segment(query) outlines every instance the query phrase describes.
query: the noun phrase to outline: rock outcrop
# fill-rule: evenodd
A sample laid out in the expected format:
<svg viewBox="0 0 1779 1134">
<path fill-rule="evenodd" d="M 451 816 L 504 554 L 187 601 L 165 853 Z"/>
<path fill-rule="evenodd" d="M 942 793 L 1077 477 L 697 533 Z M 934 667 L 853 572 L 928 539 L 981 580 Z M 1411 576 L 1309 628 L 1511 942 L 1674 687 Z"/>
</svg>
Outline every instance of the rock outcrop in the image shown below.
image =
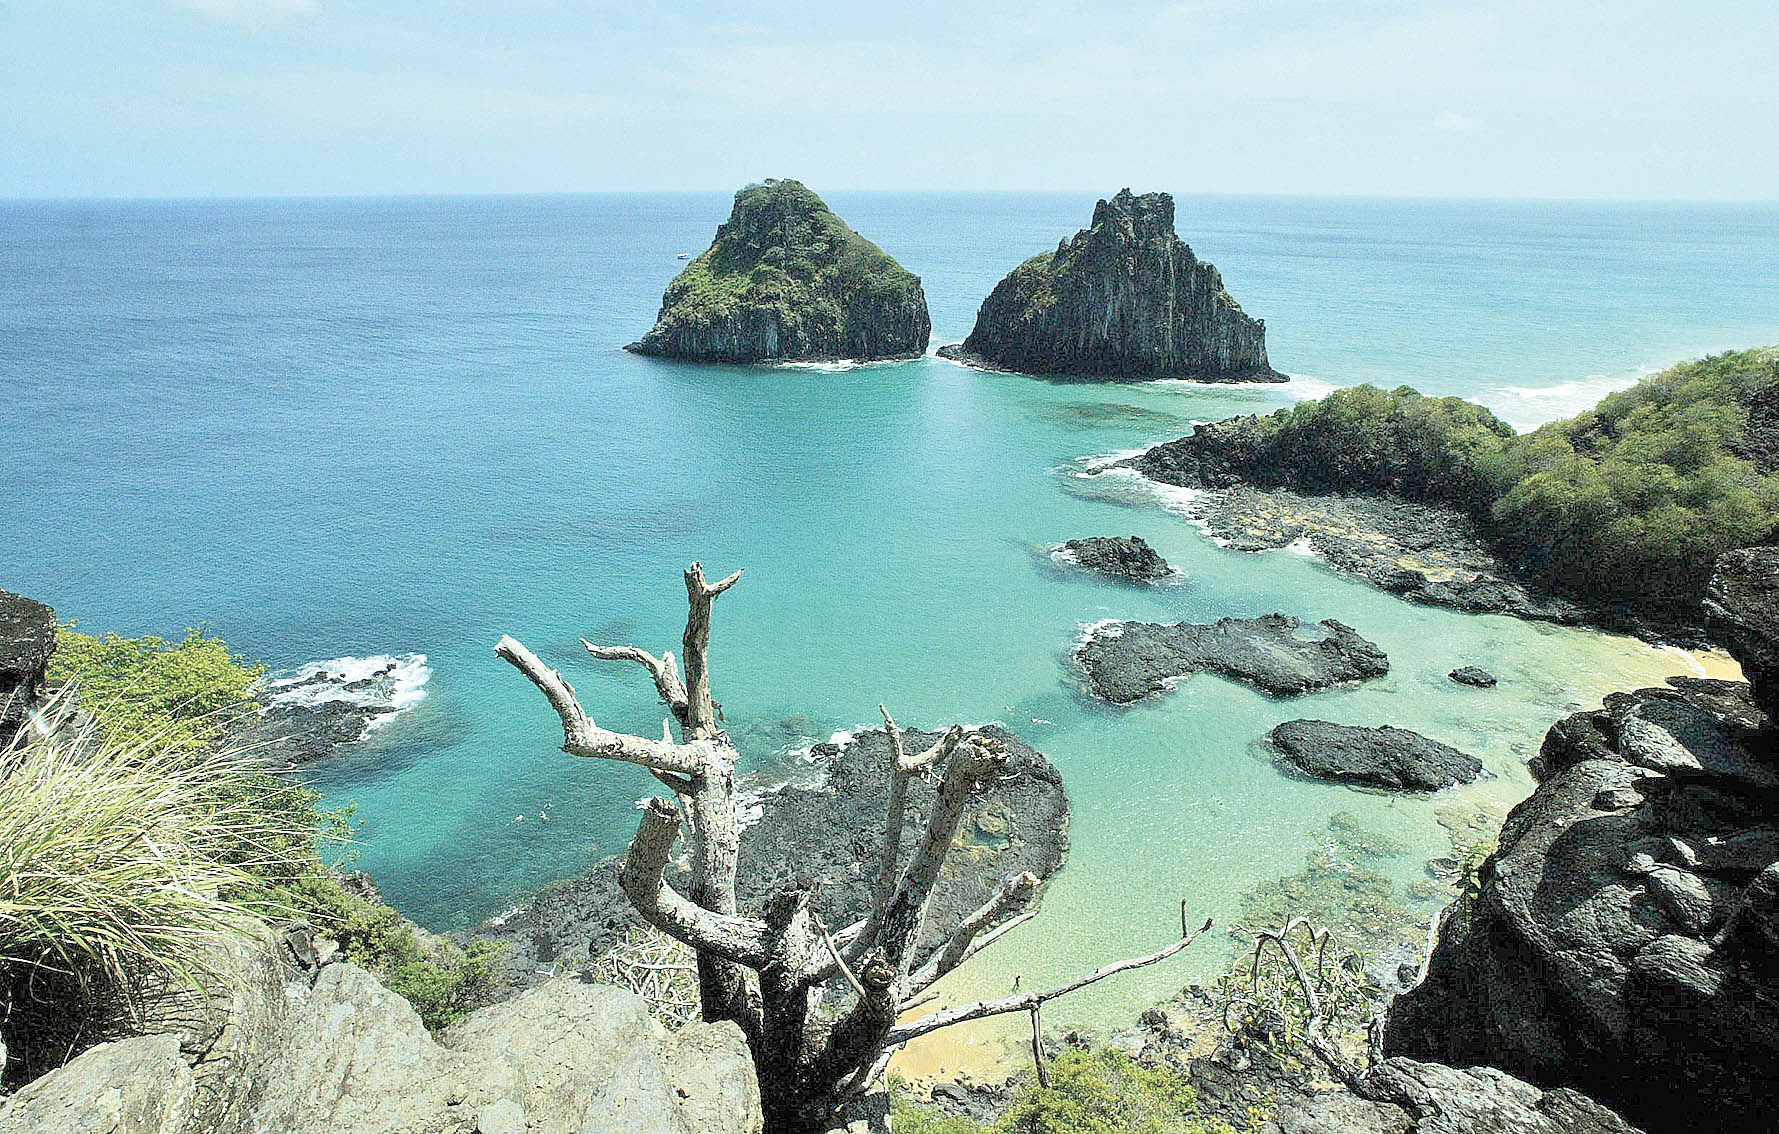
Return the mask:
<svg viewBox="0 0 1779 1134">
<path fill-rule="evenodd" d="M 1124 537 L 1090 537 L 1065 541 L 1054 553 L 1058 559 L 1077 566 L 1133 582 L 1145 583 L 1173 577 L 1177 573 L 1146 541 L 1136 536 Z"/>
<path fill-rule="evenodd" d="M 711 248 L 689 263 L 667 289 L 654 329 L 626 348 L 636 353 L 698 361 L 740 363 L 803 360 L 868 360 L 916 357 L 926 351 L 931 322 L 920 280 L 833 214 L 818 196 L 794 180 L 769 180 L 739 190 L 729 220 L 719 227 Z"/>
<path fill-rule="evenodd" d="M 867 866 L 875 860 L 887 795 L 888 738 L 882 730 L 863 731 L 845 743 L 814 745 L 809 760 L 823 771 L 818 784 L 787 784 L 758 796 L 758 816 L 742 831 L 737 898 L 743 910 L 755 910 L 787 880 L 804 873 L 818 882 L 814 904 L 825 924 L 844 926 L 868 913 L 872 878 Z M 916 954 L 916 964 L 968 914 L 987 900 L 1004 878 L 1027 870 L 1045 880 L 1060 866 L 1067 851 L 1069 809 L 1060 774 L 1042 755 L 998 725 L 980 731 L 1002 743 L 1009 759 L 1005 774 L 971 800 L 957 844 L 946 859 Z M 466 939 L 507 942 L 505 979 L 516 986 L 530 983 L 557 966 L 583 965 L 617 945 L 632 926 L 642 924 L 616 882 L 621 857 L 600 860 L 579 877 L 547 888 L 518 910 L 463 934 Z M 913 846 L 934 800 L 937 786 L 918 779 L 909 782 L 903 846 Z M 916 752 L 938 739 L 938 734 L 904 730 L 906 749 Z"/>
<path fill-rule="evenodd" d="M 1452 682 L 1477 688 L 1494 688 L 1497 684 L 1497 678 L 1488 671 L 1473 665 L 1465 665 L 1452 670 L 1447 675 Z"/>
<path fill-rule="evenodd" d="M 408 1004 L 354 964 L 332 963 L 306 973 L 263 951 L 254 953 L 200 1036 L 171 1031 L 99 1045 L 0 1102 L 0 1134 L 260 1134 L 265 1131 L 313 1134 L 350 1130 L 364 1134 L 615 1134 L 646 1130 L 674 1134 L 760 1134 L 762 1120 L 752 1061 L 740 1030 L 731 1024 L 694 1024 L 670 1035 L 651 1019 L 642 1000 L 624 990 L 565 977 L 546 982 L 512 1000 L 474 1013 L 435 1039 Z"/>
<path fill-rule="evenodd" d="M 1306 719 L 1283 722 L 1268 733 L 1268 738 L 1284 763 L 1313 778 L 1388 789 L 1427 792 L 1473 781 L 1483 773 L 1479 759 L 1412 731 L 1388 726 L 1370 728 Z"/>
<path fill-rule="evenodd" d="M 1134 195 L 1127 189 L 1096 205 L 1091 226 L 1051 251 L 1028 259 L 1001 281 L 982 304 L 974 328 L 964 343 L 940 349 L 943 356 L 976 365 L 1033 374 L 1104 380 L 1173 378 L 1229 382 L 1287 380 L 1268 364 L 1264 322 L 1248 317 L 1225 289 L 1216 267 L 1198 260 L 1174 230 L 1174 200 L 1166 193 Z"/>
<path fill-rule="evenodd" d="M 17 733 L 42 698 L 49 660 L 55 649 L 56 616 L 53 610 L 40 602 L 0 590 L 0 748 L 4 748 Z"/>
<path fill-rule="evenodd" d="M 1713 583 L 1712 629 L 1743 662 L 1754 684 L 1676 677 L 1665 687 L 1608 696 L 1602 710 L 1572 716 L 1551 729 L 1535 767 L 1540 787 L 1507 818 L 1497 851 L 1481 868 L 1478 887 L 1446 911 L 1424 982 L 1392 1005 L 1385 1039 L 1389 1052 L 1452 1063 L 1487 1063 L 1539 1084 L 1577 1087 L 1652 1131 L 1772 1129 L 1772 1100 L 1779 1095 L 1779 729 L 1762 707 L 1775 703 L 1772 624 L 1773 548 L 1728 555 Z"/>
<path fill-rule="evenodd" d="M 1164 691 L 1173 683 L 1203 670 L 1248 683 L 1275 697 L 1293 696 L 1334 685 L 1381 676 L 1390 668 L 1385 653 L 1350 627 L 1332 619 L 1321 622 L 1322 638 L 1306 638 L 1299 635 L 1300 622 L 1296 617 L 1275 613 L 1251 619 L 1224 618 L 1213 624 L 1161 624 L 1112 621 L 1090 628 L 1075 655 L 1093 695 L 1117 704 L 1129 703 Z"/>
</svg>

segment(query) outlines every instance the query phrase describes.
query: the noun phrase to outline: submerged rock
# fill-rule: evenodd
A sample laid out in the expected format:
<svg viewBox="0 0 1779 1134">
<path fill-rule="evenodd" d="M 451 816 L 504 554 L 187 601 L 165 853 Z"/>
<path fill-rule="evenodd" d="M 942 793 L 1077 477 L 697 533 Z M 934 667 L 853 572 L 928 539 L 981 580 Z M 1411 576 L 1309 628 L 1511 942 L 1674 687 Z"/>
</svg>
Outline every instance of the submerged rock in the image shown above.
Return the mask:
<svg viewBox="0 0 1779 1134">
<path fill-rule="evenodd" d="M 1135 195 L 1128 188 L 1096 205 L 1091 226 L 1051 251 L 1027 260 L 1002 280 L 983 303 L 973 330 L 964 343 L 940 349 L 943 356 L 978 365 L 1027 373 L 1107 380 L 1175 378 L 1215 381 L 1286 381 L 1267 361 L 1264 322 L 1248 317 L 1225 289 L 1216 267 L 1198 260 L 1174 230 L 1174 200 L 1166 193 Z"/>
<path fill-rule="evenodd" d="M 1213 624 L 1108 622 L 1091 629 L 1075 653 L 1094 695 L 1116 704 L 1130 703 L 1166 690 L 1172 682 L 1205 670 L 1249 684 L 1273 696 L 1292 696 L 1334 685 L 1378 677 L 1388 672 L 1389 664 L 1384 651 L 1338 620 L 1321 621 L 1322 638 L 1300 637 L 1298 618 L 1276 613 L 1250 619 L 1224 618 Z"/>
<path fill-rule="evenodd" d="M 1368 728 L 1300 718 L 1280 724 L 1267 737 L 1286 763 L 1306 774 L 1320 779 L 1411 791 L 1433 791 L 1478 779 L 1482 772 L 1481 760 L 1412 731 L 1388 726 Z"/>
<path fill-rule="evenodd" d="M 0 590 L 0 749 L 4 748 L 18 732 L 42 699 L 49 661 L 56 647 L 57 620 L 52 608 L 34 600 Z"/>
<path fill-rule="evenodd" d="M 1770 1129 L 1772 1099 L 1779 1095 L 1779 817 L 1779 730 L 1757 702 L 1760 690 L 1738 682 L 1672 677 L 1667 687 L 1609 696 L 1601 710 L 1574 715 L 1551 728 L 1536 766 L 1540 787 L 1510 815 L 1474 889 L 1446 911 L 1424 982 L 1392 1005 L 1385 1037 L 1388 1052 L 1455 1063 L 1487 1063 L 1537 1083 L 1575 1085 L 1654 1132 L 1697 1130 L 1704 1114 L 1713 1129 Z M 1745 611 L 1726 643 L 1756 674 L 1777 643 L 1750 612 L 1770 607 L 1777 582 L 1759 583 L 1743 555 L 1727 561 L 1712 589 L 1725 612 Z"/>
<path fill-rule="evenodd" d="M 756 910 L 783 883 L 803 873 L 818 882 L 813 905 L 826 924 L 841 927 L 867 914 L 887 795 L 889 747 L 884 731 L 871 729 L 842 744 L 814 745 L 809 756 L 823 771 L 819 786 L 786 785 L 759 795 L 757 818 L 742 831 L 737 898 L 743 911 Z M 1069 810 L 1060 775 L 1044 756 L 998 725 L 977 730 L 1002 742 L 1009 760 L 1002 777 L 972 798 L 956 844 L 947 857 L 916 952 L 916 964 L 965 917 L 988 899 L 1004 878 L 1027 870 L 1045 880 L 1059 867 L 1067 851 Z M 498 940 L 510 944 L 505 979 L 514 984 L 530 983 L 556 965 L 581 965 L 608 952 L 640 921 L 616 882 L 621 856 L 610 856 L 576 878 L 548 887 L 519 909 L 462 935 L 468 940 Z M 936 794 L 936 786 L 918 777 L 909 783 L 903 847 L 914 846 Z M 938 734 L 904 730 L 907 751 L 918 751 L 938 739 Z"/>
<path fill-rule="evenodd" d="M 1495 676 L 1482 668 L 1471 665 L 1465 665 L 1450 671 L 1447 676 L 1453 682 L 1478 688 L 1493 688 L 1498 684 Z"/>
<path fill-rule="evenodd" d="M 1081 567 L 1137 582 L 1148 582 L 1170 577 L 1176 574 L 1175 570 L 1139 536 L 1124 537 L 1091 537 L 1066 541 L 1056 550 L 1057 557 Z"/>
<path fill-rule="evenodd" d="M 729 220 L 720 226 L 710 248 L 687 265 L 666 290 L 655 327 L 626 349 L 642 354 L 700 361 L 739 363 L 800 360 L 866 360 L 917 357 L 926 351 L 931 324 L 920 280 L 831 212 L 818 196 L 794 180 L 768 180 L 739 190 Z"/>
</svg>

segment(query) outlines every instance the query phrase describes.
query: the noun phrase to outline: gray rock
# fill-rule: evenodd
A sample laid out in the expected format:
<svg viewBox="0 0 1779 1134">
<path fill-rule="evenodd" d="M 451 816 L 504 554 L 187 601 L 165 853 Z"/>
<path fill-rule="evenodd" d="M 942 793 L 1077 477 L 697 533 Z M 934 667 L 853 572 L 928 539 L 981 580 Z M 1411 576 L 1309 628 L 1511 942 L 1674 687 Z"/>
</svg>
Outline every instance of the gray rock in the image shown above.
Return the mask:
<svg viewBox="0 0 1779 1134">
<path fill-rule="evenodd" d="M 1214 381 L 1285 381 L 1267 362 L 1264 323 L 1248 316 L 1227 292 L 1215 267 L 1198 260 L 1174 232 L 1174 200 L 1165 193 L 1134 195 L 1128 188 L 1096 205 L 1091 225 L 1054 250 L 1029 259 L 1004 278 L 984 301 L 966 342 L 941 348 L 940 355 L 970 364 L 1025 373 L 1105 380 L 1180 378 Z"/>
<path fill-rule="evenodd" d="M 1779 831 L 1771 821 L 1776 798 L 1769 771 L 1775 736 L 1745 684 L 1676 679 L 1668 687 L 1612 695 L 1603 710 L 1574 716 L 1551 728 L 1540 754 L 1540 787 L 1507 817 L 1496 854 L 1480 870 L 1480 886 L 1445 912 L 1424 981 L 1391 1004 L 1385 1038 L 1388 1053 L 1455 1065 L 1489 1064 L 1533 1083 L 1572 1085 L 1657 1134 L 1696 1129 L 1702 1114 L 1723 1129 L 1769 1129 L 1771 1100 L 1779 1091 L 1779 971 L 1768 929 L 1779 888 Z"/>
<path fill-rule="evenodd" d="M 0 748 L 4 748 L 16 735 L 31 712 L 42 700 L 48 664 L 55 648 L 56 615 L 51 608 L 34 600 L 0 590 Z"/>
<path fill-rule="evenodd" d="M 1754 691 L 1754 701 L 1769 715 L 1779 720 L 1779 547 L 1766 546 L 1731 551 L 1720 558 L 1706 593 L 1704 606 L 1710 631 L 1737 658 Z"/>
<path fill-rule="evenodd" d="M 195 1106 L 193 1073 L 175 1034 L 161 1034 L 96 1045 L 59 1069 L 32 1081 L 9 1099 L 0 1100 L 0 1134 L 186 1134 L 199 1128 L 192 1125 Z"/>
<path fill-rule="evenodd" d="M 477 1116 L 475 1134 L 525 1134 L 527 1127 L 526 1117 L 522 1107 L 510 1099 L 502 1098 L 483 1107 Z"/>
<path fill-rule="evenodd" d="M 1497 678 L 1487 671 L 1471 664 L 1451 670 L 1447 677 L 1453 682 L 1479 688 L 1494 688 L 1497 684 Z"/>
<path fill-rule="evenodd" d="M 1214 624 L 1111 622 L 1092 629 L 1075 653 L 1093 694 L 1112 703 L 1126 704 L 1163 691 L 1174 681 L 1206 670 L 1250 684 L 1271 695 L 1283 697 L 1383 675 L 1390 668 L 1386 654 L 1351 628 L 1332 619 L 1319 623 L 1324 636 L 1312 640 L 1299 635 L 1300 620 L 1277 612 L 1252 619 L 1223 618 Z"/>
<path fill-rule="evenodd" d="M 1473 781 L 1483 773 L 1481 760 L 1409 730 L 1386 726 L 1373 728 L 1345 725 L 1318 720 L 1298 719 L 1279 724 L 1267 736 L 1286 764 L 1310 776 L 1321 779 L 1399 790 L 1430 791 Z"/>
<path fill-rule="evenodd" d="M 1091 537 L 1066 541 L 1057 551 L 1057 557 L 1081 567 L 1133 582 L 1150 582 L 1175 576 L 1175 570 L 1139 536 L 1124 537 Z"/>
</svg>

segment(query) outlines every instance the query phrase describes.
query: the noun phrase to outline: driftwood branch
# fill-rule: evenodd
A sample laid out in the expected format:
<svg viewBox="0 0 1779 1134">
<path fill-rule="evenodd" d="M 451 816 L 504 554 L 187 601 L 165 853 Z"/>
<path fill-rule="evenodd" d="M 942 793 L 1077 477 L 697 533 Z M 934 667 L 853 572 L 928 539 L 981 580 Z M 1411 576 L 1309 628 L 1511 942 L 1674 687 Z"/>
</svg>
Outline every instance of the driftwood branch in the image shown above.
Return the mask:
<svg viewBox="0 0 1779 1134">
<path fill-rule="evenodd" d="M 977 1001 L 950 1008 L 891 1028 L 884 1042 L 893 1046 L 950 1026 L 978 1019 L 1014 1012 L 1026 1011 L 1117 974 L 1154 964 L 1173 956 L 1186 948 L 1211 927 L 1212 921 L 1208 919 L 1203 926 L 1162 949 L 1148 955 L 1112 963 L 1083 976 L 1046 990 L 1016 995 L 1002 999 Z"/>
<path fill-rule="evenodd" d="M 582 708 L 570 683 L 515 639 L 504 635 L 495 647 L 495 653 L 519 670 L 541 691 L 557 713 L 564 729 L 563 749 L 575 756 L 613 759 L 637 764 L 657 772 L 693 778 L 703 770 L 710 752 L 708 742 L 677 744 L 664 740 L 652 740 L 600 728 Z"/>
<path fill-rule="evenodd" d="M 619 876 L 621 887 L 639 913 L 653 925 L 696 950 L 756 968 L 767 963 L 772 954 L 769 927 L 761 921 L 707 910 L 680 895 L 665 879 L 665 870 L 680 824 L 679 812 L 668 802 L 659 798 L 649 800 Z"/>
</svg>

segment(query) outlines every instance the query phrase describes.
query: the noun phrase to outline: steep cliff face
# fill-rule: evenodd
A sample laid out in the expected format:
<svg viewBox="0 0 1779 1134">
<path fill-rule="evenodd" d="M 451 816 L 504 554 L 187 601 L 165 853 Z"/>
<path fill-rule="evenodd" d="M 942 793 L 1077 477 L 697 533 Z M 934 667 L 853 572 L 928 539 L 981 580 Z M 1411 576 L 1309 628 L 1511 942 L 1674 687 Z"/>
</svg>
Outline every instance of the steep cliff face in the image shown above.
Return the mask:
<svg viewBox="0 0 1779 1134">
<path fill-rule="evenodd" d="M 710 249 L 689 264 L 667 289 L 655 328 L 628 349 L 637 353 L 699 361 L 742 363 L 782 360 L 867 360 L 912 357 L 925 353 L 931 324 L 920 280 L 833 214 L 817 195 L 793 180 L 770 180 L 738 191 L 729 220 L 719 228 Z"/>
<path fill-rule="evenodd" d="M 1771 1101 L 1779 1095 L 1779 727 L 1761 708 L 1774 703 L 1773 647 L 1779 638 L 1775 601 L 1779 548 L 1759 548 L 1726 556 L 1713 582 L 1712 628 L 1742 660 L 1754 684 L 1675 678 L 1665 687 L 1609 696 L 1602 710 L 1570 717 L 1553 728 L 1542 747 L 1537 791 L 1511 814 L 1473 892 L 1447 911 L 1425 981 L 1391 1006 L 1386 1051 L 1418 1058 L 1496 1066 L 1539 1084 L 1576 1086 L 1655 1133 L 1697 1129 L 1772 1129 Z"/>
<path fill-rule="evenodd" d="M 1200 261 L 1174 231 L 1174 201 L 1165 193 L 1134 195 L 1128 189 L 1096 205 L 1092 225 L 1050 252 L 1031 258 L 1001 281 L 982 305 L 974 329 L 964 344 L 942 348 L 941 354 L 962 361 L 1026 373 L 1108 380 L 1178 378 L 1218 381 L 1285 381 L 1267 362 L 1264 322 L 1249 317 L 1225 290 L 1216 267 Z"/>
</svg>

